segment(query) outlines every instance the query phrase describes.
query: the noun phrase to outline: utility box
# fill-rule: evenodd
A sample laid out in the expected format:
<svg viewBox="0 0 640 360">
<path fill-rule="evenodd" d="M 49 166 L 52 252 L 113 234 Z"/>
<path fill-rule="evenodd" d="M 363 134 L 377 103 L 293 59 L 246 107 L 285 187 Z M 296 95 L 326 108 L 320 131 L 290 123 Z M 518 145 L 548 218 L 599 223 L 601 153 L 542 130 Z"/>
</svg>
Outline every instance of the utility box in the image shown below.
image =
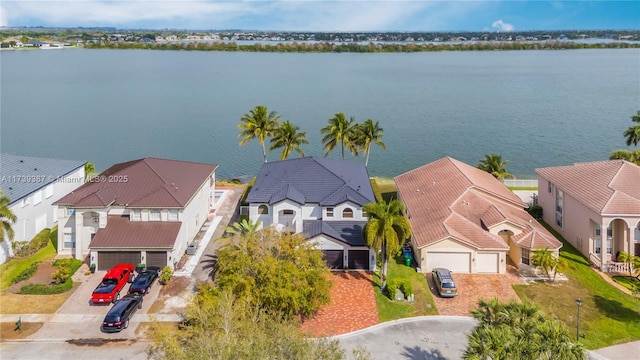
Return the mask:
<svg viewBox="0 0 640 360">
<path fill-rule="evenodd" d="M 195 244 L 189 244 L 186 251 L 186 255 L 195 255 L 197 247 Z"/>
</svg>

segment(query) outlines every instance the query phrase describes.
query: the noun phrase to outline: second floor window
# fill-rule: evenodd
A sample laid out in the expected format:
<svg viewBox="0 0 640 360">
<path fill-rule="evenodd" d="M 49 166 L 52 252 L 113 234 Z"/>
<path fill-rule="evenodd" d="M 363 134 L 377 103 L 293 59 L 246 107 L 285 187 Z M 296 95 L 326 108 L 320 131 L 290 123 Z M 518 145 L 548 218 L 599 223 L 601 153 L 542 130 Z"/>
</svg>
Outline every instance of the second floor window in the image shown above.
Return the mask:
<svg viewBox="0 0 640 360">
<path fill-rule="evenodd" d="M 169 220 L 173 221 L 177 221 L 178 219 L 178 210 L 176 209 L 170 209 L 169 212 Z"/>
<path fill-rule="evenodd" d="M 153 209 L 151 210 L 150 211 L 150 221 L 157 221 L 161 220 L 160 211 L 159 209 Z"/>
<path fill-rule="evenodd" d="M 343 218 L 353 218 L 353 210 L 349 208 L 347 208 L 343 210 L 342 215 Z"/>
<path fill-rule="evenodd" d="M 269 213 L 267 205 L 260 205 L 258 208 L 258 214 L 261 215 L 265 215 Z"/>
<path fill-rule="evenodd" d="M 327 208 L 326 211 L 326 217 L 333 217 L 334 215 L 334 208 Z"/>
<path fill-rule="evenodd" d="M 134 209 L 132 212 L 132 220 L 136 221 L 140 221 L 141 219 L 141 210 L 137 209 Z"/>
</svg>

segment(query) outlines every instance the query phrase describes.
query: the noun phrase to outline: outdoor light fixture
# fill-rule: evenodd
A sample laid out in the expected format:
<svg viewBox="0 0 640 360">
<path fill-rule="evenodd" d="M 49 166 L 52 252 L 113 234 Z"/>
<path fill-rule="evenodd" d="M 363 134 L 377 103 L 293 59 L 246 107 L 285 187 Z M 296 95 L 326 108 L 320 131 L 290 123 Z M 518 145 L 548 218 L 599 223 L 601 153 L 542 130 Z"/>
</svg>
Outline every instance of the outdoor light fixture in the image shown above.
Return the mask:
<svg viewBox="0 0 640 360">
<path fill-rule="evenodd" d="M 579 297 L 577 300 L 576 298 L 577 310 L 577 322 L 576 337 L 576 341 L 580 340 L 579 339 L 580 327 L 580 310 L 582 303 L 582 301 Z"/>
</svg>

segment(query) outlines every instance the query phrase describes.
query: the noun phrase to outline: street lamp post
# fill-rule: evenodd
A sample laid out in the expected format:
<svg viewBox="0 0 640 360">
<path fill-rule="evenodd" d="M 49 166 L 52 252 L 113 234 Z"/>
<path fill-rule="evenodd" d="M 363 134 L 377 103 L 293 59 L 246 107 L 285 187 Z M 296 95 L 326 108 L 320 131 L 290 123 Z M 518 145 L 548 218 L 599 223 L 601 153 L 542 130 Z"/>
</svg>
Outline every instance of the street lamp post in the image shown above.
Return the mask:
<svg viewBox="0 0 640 360">
<path fill-rule="evenodd" d="M 577 307 L 578 307 L 577 316 L 577 322 L 576 337 L 576 341 L 580 340 L 579 339 L 580 327 L 580 310 L 582 303 L 582 301 L 579 297 L 576 301 Z"/>
</svg>

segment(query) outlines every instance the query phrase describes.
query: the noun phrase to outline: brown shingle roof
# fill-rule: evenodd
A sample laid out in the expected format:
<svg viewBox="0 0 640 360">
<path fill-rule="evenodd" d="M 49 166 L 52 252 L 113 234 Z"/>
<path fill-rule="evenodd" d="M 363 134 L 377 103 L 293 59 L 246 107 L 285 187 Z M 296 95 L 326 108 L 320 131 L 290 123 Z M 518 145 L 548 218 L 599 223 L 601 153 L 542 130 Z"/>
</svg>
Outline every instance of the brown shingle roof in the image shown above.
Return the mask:
<svg viewBox="0 0 640 360">
<path fill-rule="evenodd" d="M 151 221 L 130 221 L 128 216 L 118 216 L 112 215 L 107 217 L 107 226 L 97 231 L 89 246 L 91 248 L 162 248 L 171 249 L 174 245 L 182 223 L 177 221 L 173 222 Z"/>
<path fill-rule="evenodd" d="M 447 157 L 395 177 L 398 191 L 406 206 L 416 245 L 420 248 L 433 244 L 446 238 L 451 237 L 478 249 L 508 249 L 508 245 L 497 235 L 492 234 L 486 229 L 504 222 L 523 230 L 523 235 L 535 231 L 545 235 L 544 239 L 554 238 L 524 210 L 525 204 L 514 194 L 500 182 L 487 173 L 476 168 L 451 158 Z M 555 249 L 562 247 L 558 240 L 552 239 L 547 247 Z"/>
<path fill-rule="evenodd" d="M 97 181 L 87 183 L 60 199 L 54 204 L 78 207 L 104 207 L 112 204 L 133 207 L 165 207 L 180 208 L 185 207 L 198 189 L 213 173 L 218 165 L 154 158 L 144 158 L 114 165 L 100 174 Z"/>
<path fill-rule="evenodd" d="M 539 176 L 548 180 L 576 200 L 600 214 L 640 214 L 640 167 L 624 160 L 605 161 L 578 163 L 573 165 L 543 168 L 535 169 Z"/>
</svg>

